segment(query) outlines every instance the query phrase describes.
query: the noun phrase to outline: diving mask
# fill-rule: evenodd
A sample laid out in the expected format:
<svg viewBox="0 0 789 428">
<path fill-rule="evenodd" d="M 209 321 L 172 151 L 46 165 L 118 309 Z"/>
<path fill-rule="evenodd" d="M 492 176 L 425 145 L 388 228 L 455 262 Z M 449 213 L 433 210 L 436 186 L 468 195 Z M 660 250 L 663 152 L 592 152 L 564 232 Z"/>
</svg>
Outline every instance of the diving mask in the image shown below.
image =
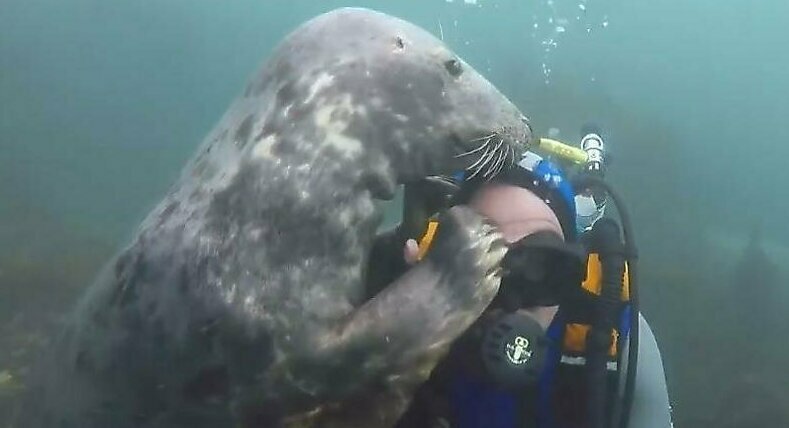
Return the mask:
<svg viewBox="0 0 789 428">
<path fill-rule="evenodd" d="M 552 232 L 539 232 L 528 236 L 512 244 L 502 263 L 504 270 L 499 293 L 494 301 L 494 305 L 499 304 L 506 310 L 513 311 L 524 307 L 547 306 L 557 305 L 570 290 L 576 287 L 583 280 L 585 255 L 581 245 L 567 243 L 559 236 Z"/>
</svg>

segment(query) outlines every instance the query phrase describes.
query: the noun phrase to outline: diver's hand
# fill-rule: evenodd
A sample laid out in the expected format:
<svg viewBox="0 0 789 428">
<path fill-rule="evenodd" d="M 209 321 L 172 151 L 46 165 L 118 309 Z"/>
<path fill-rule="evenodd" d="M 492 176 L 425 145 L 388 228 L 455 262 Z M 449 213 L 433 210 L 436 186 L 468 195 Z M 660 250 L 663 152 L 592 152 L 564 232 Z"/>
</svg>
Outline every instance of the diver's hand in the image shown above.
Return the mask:
<svg viewBox="0 0 789 428">
<path fill-rule="evenodd" d="M 407 265 L 412 265 L 416 264 L 418 260 L 419 248 L 417 241 L 413 239 L 408 239 L 405 244 L 404 249 L 404 259 Z"/>
<path fill-rule="evenodd" d="M 506 251 L 506 244 L 501 236 L 490 223 L 486 221 L 475 211 L 467 207 L 453 209 L 456 215 L 461 211 L 467 211 L 466 217 L 466 221 L 476 217 L 480 222 L 477 226 L 484 230 L 483 235 L 493 236 L 493 239 L 487 239 L 489 245 L 478 248 L 482 253 L 490 251 L 497 253 L 496 249 L 500 249 L 503 243 Z M 404 245 L 403 254 L 404 260 L 407 265 L 412 266 L 418 262 L 420 249 L 418 242 L 414 239 L 408 239 Z M 501 260 L 498 255 L 492 258 L 488 257 L 484 257 L 488 265 L 483 271 L 487 272 L 493 267 L 497 266 Z M 460 218 L 456 217 L 452 220 L 458 221 Z M 472 231 L 467 229 L 466 234 Z M 447 213 L 443 216 L 447 219 Z M 495 243 L 499 243 L 498 247 Z"/>
</svg>

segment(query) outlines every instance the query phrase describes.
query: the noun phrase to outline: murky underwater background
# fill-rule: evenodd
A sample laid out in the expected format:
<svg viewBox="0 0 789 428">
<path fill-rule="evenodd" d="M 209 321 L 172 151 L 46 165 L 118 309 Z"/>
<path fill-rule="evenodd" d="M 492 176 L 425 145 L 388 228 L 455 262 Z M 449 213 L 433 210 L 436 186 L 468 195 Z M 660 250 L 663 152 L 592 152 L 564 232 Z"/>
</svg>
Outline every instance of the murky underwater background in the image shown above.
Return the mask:
<svg viewBox="0 0 789 428">
<path fill-rule="evenodd" d="M 663 351 L 677 427 L 715 427 L 789 426 L 789 314 L 789 267 L 789 189 L 789 125 L 789 51 L 785 47 L 789 5 L 786 1 L 638 0 L 412 0 L 408 1 L 226 0 L 0 0 L 0 426 L 4 426 L 37 348 L 96 272 L 132 235 L 139 222 L 164 193 L 198 145 L 275 44 L 296 25 L 319 13 L 345 5 L 373 7 L 415 22 L 438 35 L 520 106 L 543 136 L 555 127 L 563 141 L 576 142 L 581 124 L 592 120 L 604 127 L 612 159 L 610 179 L 625 196 L 633 215 L 641 254 L 643 311 L 652 324 Z"/>
</svg>

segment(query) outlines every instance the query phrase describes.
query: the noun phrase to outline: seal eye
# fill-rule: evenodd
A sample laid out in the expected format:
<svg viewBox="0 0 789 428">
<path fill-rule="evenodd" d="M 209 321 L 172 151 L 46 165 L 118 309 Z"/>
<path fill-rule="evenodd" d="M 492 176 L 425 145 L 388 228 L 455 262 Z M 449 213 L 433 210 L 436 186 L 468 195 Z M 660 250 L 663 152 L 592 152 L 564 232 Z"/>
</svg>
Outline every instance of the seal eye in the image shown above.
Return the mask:
<svg viewBox="0 0 789 428">
<path fill-rule="evenodd" d="M 459 61 L 455 59 L 452 59 L 445 62 L 444 66 L 452 77 L 457 77 L 461 75 L 463 71 L 462 67 Z"/>
</svg>

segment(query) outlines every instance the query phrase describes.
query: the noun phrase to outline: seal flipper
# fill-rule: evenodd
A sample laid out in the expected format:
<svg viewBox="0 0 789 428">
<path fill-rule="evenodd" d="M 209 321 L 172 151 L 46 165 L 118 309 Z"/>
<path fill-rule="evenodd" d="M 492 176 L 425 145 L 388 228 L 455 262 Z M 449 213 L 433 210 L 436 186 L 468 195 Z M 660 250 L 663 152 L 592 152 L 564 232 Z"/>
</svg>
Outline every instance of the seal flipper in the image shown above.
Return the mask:
<svg viewBox="0 0 789 428">
<path fill-rule="evenodd" d="M 365 273 L 365 301 L 372 298 L 381 292 L 402 275 L 409 267 L 404 258 L 404 248 L 405 240 L 397 227 L 380 233 L 375 238 L 369 254 L 366 272 Z"/>
<path fill-rule="evenodd" d="M 320 337 L 309 360 L 293 361 L 287 371 L 291 385 L 298 384 L 291 376 L 309 377 L 309 384 L 332 389 L 328 391 L 312 390 L 317 395 L 329 394 L 343 403 L 335 407 L 324 406 L 307 418 L 323 427 L 329 421 L 340 426 L 391 426 L 406 408 L 416 388 L 427 379 L 438 361 L 447 353 L 452 342 L 476 320 L 497 293 L 500 280 L 498 266 L 506 252 L 506 246 L 496 230 L 468 207 L 454 207 L 443 216 L 435 244 L 425 260 L 407 272 L 359 308 L 341 325 Z M 371 387 L 376 389 L 375 397 L 366 396 L 362 405 L 352 397 Z M 386 406 L 370 405 L 369 400 L 379 400 L 386 398 Z M 322 381 L 314 377 L 325 372 Z"/>
</svg>

